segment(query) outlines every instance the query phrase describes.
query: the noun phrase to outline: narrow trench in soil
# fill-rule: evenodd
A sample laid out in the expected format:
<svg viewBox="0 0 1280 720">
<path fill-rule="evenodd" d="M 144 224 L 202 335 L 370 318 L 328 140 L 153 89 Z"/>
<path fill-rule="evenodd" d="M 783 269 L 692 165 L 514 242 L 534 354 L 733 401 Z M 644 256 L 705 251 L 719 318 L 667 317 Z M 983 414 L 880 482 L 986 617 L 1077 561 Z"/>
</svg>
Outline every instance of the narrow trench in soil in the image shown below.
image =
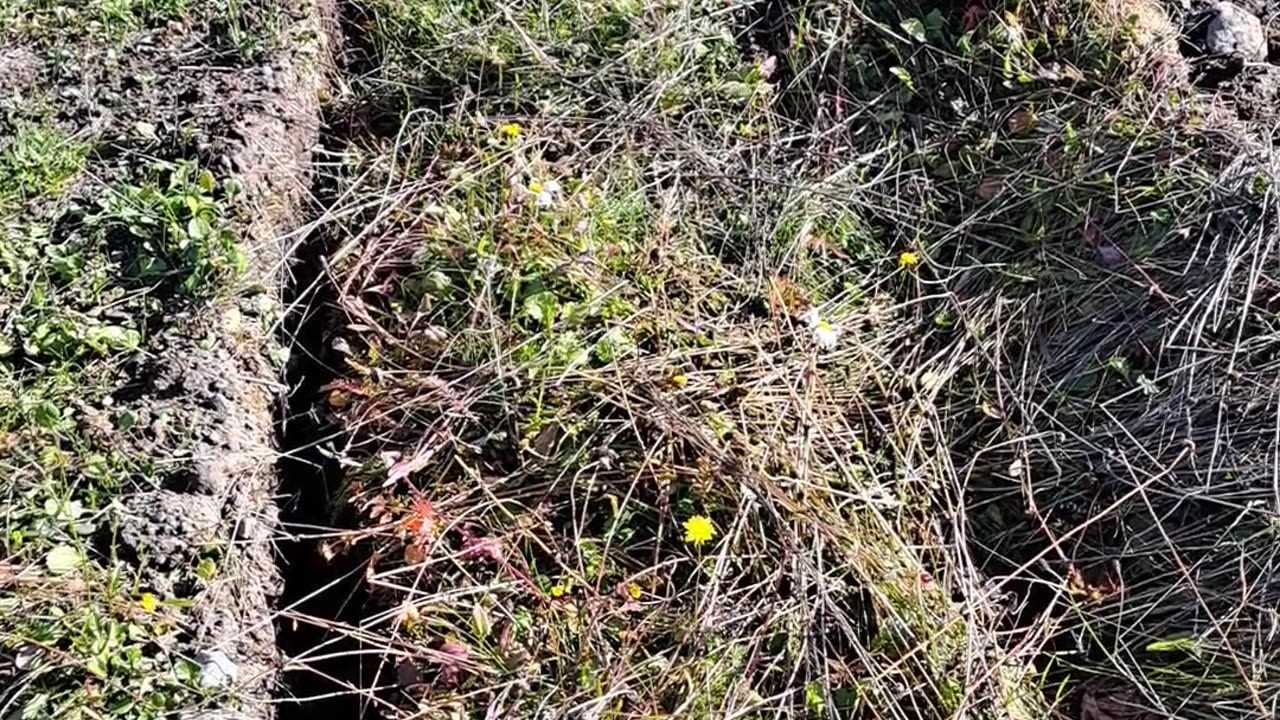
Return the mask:
<svg viewBox="0 0 1280 720">
<path fill-rule="evenodd" d="M 341 508 L 342 476 L 334 451 L 343 444 L 343 429 L 327 409 L 325 386 L 341 375 L 341 360 L 333 349 L 336 291 L 326 270 L 326 260 L 340 241 L 331 224 L 320 222 L 296 252 L 284 300 L 290 311 L 280 340 L 289 350 L 287 381 L 290 392 L 280 411 L 278 426 L 281 459 L 278 464 L 281 519 L 285 539 L 277 547 L 284 586 L 276 634 L 284 665 L 277 715 L 282 720 L 325 718 L 376 720 L 382 716 L 360 691 L 368 686 L 373 663 L 361 663 L 363 646 L 349 631 L 358 626 L 369 600 L 364 578 L 365 558 L 358 552 L 326 552 L 342 533 L 354 528 L 354 520 Z M 334 44 L 346 57 L 334 58 L 337 72 L 350 75 L 360 71 L 361 35 L 350 3 L 340 1 L 328 5 L 336 31 L 342 33 Z M 320 161 L 339 156 L 358 131 L 335 109 L 322 116 L 322 144 L 313 156 Z M 336 201 L 335 179 L 323 169 L 316 169 L 312 192 L 321 218 Z"/>
<path fill-rule="evenodd" d="M 312 717 L 319 711 L 326 717 L 354 718 L 365 717 L 354 689 L 359 686 L 358 642 L 328 626 L 352 620 L 365 601 L 358 559 L 348 554 L 333 557 L 323 551 L 325 541 L 341 530 L 336 501 L 340 493 L 340 469 L 326 449 L 336 443 L 340 429 L 328 417 L 318 401 L 324 385 L 337 375 L 329 361 L 327 342 L 333 291 L 322 268 L 329 244 L 322 228 L 309 238 L 295 259 L 292 283 L 284 299 L 293 310 L 284 333 L 290 348 L 289 395 L 279 426 L 282 455 L 278 465 L 281 518 L 286 538 L 278 548 L 284 583 L 276 636 L 286 664 L 278 716 L 284 720 Z"/>
<path fill-rule="evenodd" d="M 285 589 L 278 606 L 277 639 L 285 663 L 277 714 L 283 720 L 322 717 L 349 719 L 379 717 L 361 698 L 363 670 L 360 660 L 361 644 L 340 626 L 356 626 L 367 599 L 361 558 L 355 553 L 327 553 L 325 547 L 352 524 L 340 509 L 341 472 L 332 450 L 341 444 L 342 430 L 323 404 L 324 386 L 340 374 L 331 346 L 335 291 L 325 270 L 325 260 L 333 250 L 332 230 L 322 223 L 296 252 L 284 300 L 290 311 L 281 340 L 289 348 L 288 385 L 291 393 L 281 407 L 278 427 L 281 458 L 277 466 L 284 540 L 277 547 Z M 334 190 L 321 172 L 312 191 L 323 209 L 331 204 Z M 345 145 L 342 134 L 330 132 L 328 122 L 321 157 Z"/>
</svg>

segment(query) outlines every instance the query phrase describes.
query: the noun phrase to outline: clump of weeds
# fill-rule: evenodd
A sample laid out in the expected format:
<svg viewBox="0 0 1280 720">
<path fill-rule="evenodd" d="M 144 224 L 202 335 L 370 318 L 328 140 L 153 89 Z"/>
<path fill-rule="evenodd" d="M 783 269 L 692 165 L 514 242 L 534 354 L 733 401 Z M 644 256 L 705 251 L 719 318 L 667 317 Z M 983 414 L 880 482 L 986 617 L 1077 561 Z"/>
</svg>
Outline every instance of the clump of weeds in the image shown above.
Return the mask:
<svg viewBox="0 0 1280 720">
<path fill-rule="evenodd" d="M 367 526 L 325 551 L 366 553 L 375 610 L 352 636 L 386 653 L 369 699 L 387 714 L 585 712 L 605 716 L 1119 717 L 1208 716 L 1211 706 L 1245 717 L 1268 703 L 1259 635 L 1274 515 L 1265 475 L 1269 320 L 1247 297 L 1269 296 L 1271 178 L 1240 124 L 1214 115 L 1187 82 L 1186 66 L 1153 8 L 1084 2 L 901 3 L 806 1 L 764 4 L 518 3 L 501 6 L 372 0 L 354 5 L 375 69 L 352 89 L 351 108 L 379 138 L 351 140 L 338 181 L 342 200 L 332 263 L 344 374 L 319 401 L 345 423 L 346 508 Z"/>
</svg>

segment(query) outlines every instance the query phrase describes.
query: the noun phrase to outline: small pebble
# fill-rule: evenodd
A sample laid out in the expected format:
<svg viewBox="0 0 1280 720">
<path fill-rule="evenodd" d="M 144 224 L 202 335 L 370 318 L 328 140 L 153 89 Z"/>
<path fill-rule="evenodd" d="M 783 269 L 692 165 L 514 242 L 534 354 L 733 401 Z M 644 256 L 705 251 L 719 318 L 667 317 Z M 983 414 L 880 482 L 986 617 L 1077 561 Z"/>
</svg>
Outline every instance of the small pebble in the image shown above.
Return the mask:
<svg viewBox="0 0 1280 720">
<path fill-rule="evenodd" d="M 226 687 L 234 683 L 237 677 L 238 668 L 221 650 L 201 650 L 195 654 L 195 661 L 200 667 L 199 686 L 204 689 L 216 689 Z"/>
</svg>

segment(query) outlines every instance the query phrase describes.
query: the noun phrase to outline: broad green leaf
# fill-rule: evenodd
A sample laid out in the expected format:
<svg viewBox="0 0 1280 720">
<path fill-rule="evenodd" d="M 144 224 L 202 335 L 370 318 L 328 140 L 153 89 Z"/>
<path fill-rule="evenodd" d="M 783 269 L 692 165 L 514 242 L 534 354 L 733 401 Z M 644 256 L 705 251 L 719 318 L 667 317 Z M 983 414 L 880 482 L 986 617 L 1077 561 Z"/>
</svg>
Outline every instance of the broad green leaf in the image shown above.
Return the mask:
<svg viewBox="0 0 1280 720">
<path fill-rule="evenodd" d="M 65 575 L 75 571 L 82 565 L 82 559 L 78 550 L 68 545 L 59 545 L 50 550 L 46 556 L 45 561 L 46 566 L 53 575 Z"/>
<path fill-rule="evenodd" d="M 902 20 L 900 26 L 907 35 L 917 42 L 922 44 L 927 40 L 925 24 L 918 18 L 913 17 Z"/>
</svg>

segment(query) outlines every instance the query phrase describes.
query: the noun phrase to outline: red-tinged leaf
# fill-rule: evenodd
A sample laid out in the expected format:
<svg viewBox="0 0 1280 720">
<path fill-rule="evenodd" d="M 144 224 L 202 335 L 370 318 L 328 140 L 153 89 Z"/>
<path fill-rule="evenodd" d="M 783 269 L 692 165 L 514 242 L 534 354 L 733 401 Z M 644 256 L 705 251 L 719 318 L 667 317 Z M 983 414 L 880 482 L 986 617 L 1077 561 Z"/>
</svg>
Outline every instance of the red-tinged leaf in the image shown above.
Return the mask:
<svg viewBox="0 0 1280 720">
<path fill-rule="evenodd" d="M 428 555 L 427 550 L 424 545 L 417 543 L 413 543 L 405 546 L 403 555 L 406 566 L 416 566 L 426 562 Z"/>
<path fill-rule="evenodd" d="M 468 647 L 457 641 L 448 641 L 439 648 L 440 678 L 445 684 L 453 684 L 465 670 L 470 657 L 470 651 Z"/>
<path fill-rule="evenodd" d="M 362 383 L 343 379 L 340 379 L 323 385 L 319 391 L 329 393 L 338 392 L 361 397 L 371 397 L 373 394 L 373 389 Z"/>
<path fill-rule="evenodd" d="M 979 0 L 970 4 L 964 12 L 962 20 L 963 29 L 966 32 L 973 30 L 981 19 L 989 13 L 981 1 Z"/>
<path fill-rule="evenodd" d="M 501 542 L 495 538 L 470 537 L 464 543 L 462 554 L 463 559 L 487 559 L 501 563 L 504 559 L 503 551 Z"/>
<path fill-rule="evenodd" d="M 1126 257 L 1125 253 L 1118 247 L 1110 242 L 1103 242 L 1097 246 L 1096 251 L 1097 260 L 1102 265 L 1109 268 L 1113 268 L 1124 264 Z"/>
<path fill-rule="evenodd" d="M 409 514 L 403 521 L 402 528 L 421 542 L 429 541 L 435 537 L 438 524 L 438 517 L 430 501 L 423 497 L 419 496 L 413 500 Z"/>
<path fill-rule="evenodd" d="M 759 71 L 762 78 L 767 80 L 773 75 L 777 68 L 777 64 L 778 64 L 776 56 L 770 55 L 761 61 Z"/>
<path fill-rule="evenodd" d="M 396 665 L 397 682 L 400 687 L 405 688 L 415 685 L 420 684 L 422 680 L 421 674 L 416 664 L 411 659 L 403 658 Z"/>
<path fill-rule="evenodd" d="M 429 464 L 436 454 L 445 444 L 444 440 L 438 439 L 433 442 L 424 442 L 413 455 L 392 465 L 388 472 L 388 477 L 384 484 L 389 485 L 399 480 L 406 479 L 415 472 L 424 468 Z"/>
</svg>

